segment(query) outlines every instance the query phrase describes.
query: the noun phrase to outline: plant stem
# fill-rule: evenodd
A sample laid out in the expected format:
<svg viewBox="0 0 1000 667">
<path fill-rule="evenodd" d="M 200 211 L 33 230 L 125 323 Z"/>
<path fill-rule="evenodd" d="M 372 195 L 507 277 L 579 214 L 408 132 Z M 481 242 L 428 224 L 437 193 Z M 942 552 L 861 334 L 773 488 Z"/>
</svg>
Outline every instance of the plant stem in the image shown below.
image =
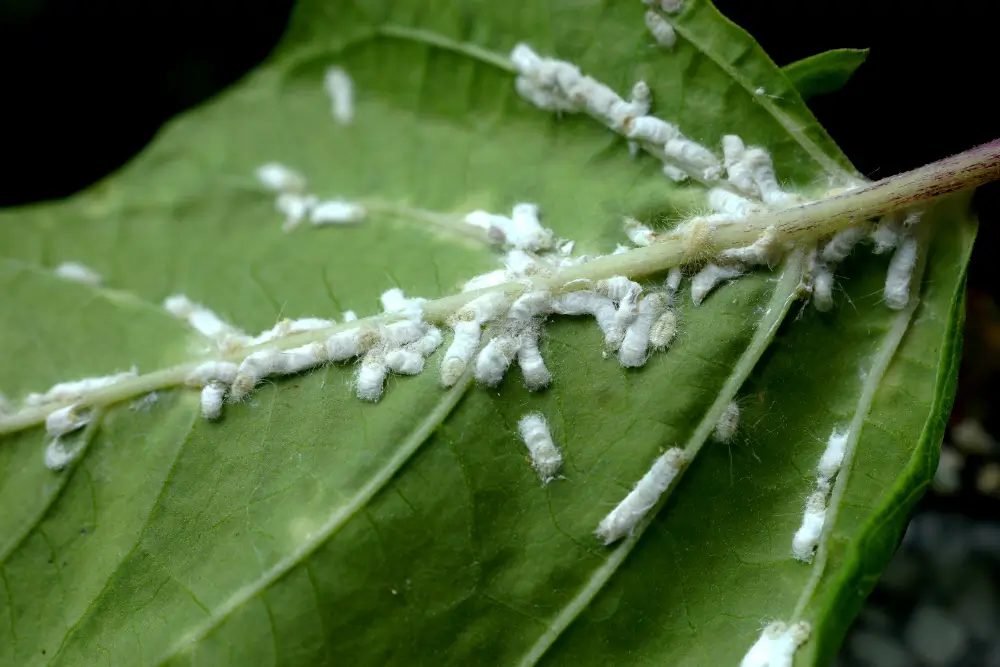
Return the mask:
<svg viewBox="0 0 1000 667">
<path fill-rule="evenodd" d="M 791 242 L 804 245 L 871 218 L 914 206 L 931 199 L 1000 178 L 1000 139 L 916 169 L 884 179 L 846 193 L 799 206 L 712 225 L 702 248 L 710 253 L 752 244 L 770 227 L 775 229 L 779 243 Z M 447 296 L 424 304 L 424 318 L 427 322 L 442 323 L 469 301 L 490 291 L 504 291 L 512 298 L 528 289 L 564 292 L 587 288 L 590 282 L 618 275 L 637 278 L 660 272 L 690 261 L 691 229 L 678 227 L 655 244 L 620 254 L 604 256 L 550 275 L 537 277 L 527 286 L 521 282 L 510 282 L 489 288 Z M 87 394 L 76 403 L 81 407 L 104 407 L 154 391 L 182 385 L 198 360 L 132 378 Z M 301 333 L 217 357 L 238 363 L 251 352 L 264 346 L 288 349 L 324 339 L 337 332 L 360 326 L 373 327 L 390 320 L 392 316 L 378 315 L 365 319 Z M 14 414 L 0 417 L 0 436 L 40 424 L 51 411 L 65 405 L 61 403 L 26 409 Z"/>
</svg>

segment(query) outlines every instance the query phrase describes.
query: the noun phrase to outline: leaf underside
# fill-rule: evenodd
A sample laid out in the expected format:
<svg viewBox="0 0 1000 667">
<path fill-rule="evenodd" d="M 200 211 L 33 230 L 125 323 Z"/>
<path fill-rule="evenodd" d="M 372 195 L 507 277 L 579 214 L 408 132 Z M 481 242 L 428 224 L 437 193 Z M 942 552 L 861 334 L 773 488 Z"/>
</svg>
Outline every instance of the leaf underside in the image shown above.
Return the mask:
<svg viewBox="0 0 1000 667">
<path fill-rule="evenodd" d="M 542 352 L 556 379 L 549 390 L 533 396 L 514 369 L 499 388 L 439 389 L 435 366 L 417 377 L 392 379 L 380 404 L 361 403 L 349 387 L 353 366 L 334 366 L 264 385 L 215 424 L 200 419 L 196 392 L 163 391 L 155 403 L 117 406 L 106 413 L 78 464 L 60 474 L 44 469 L 40 428 L 0 441 L 0 664 L 414 665 L 547 664 L 719 665 L 737 663 L 767 620 L 802 615 L 814 628 L 795 664 L 829 660 L 933 471 L 957 370 L 964 271 L 975 230 L 965 200 L 953 199 L 932 209 L 935 236 L 913 322 L 879 303 L 887 258 L 860 253 L 840 267 L 838 308 L 824 315 L 796 304 L 770 342 L 797 283 L 791 268 L 759 271 L 721 288 L 697 308 L 680 299 L 681 331 L 671 350 L 628 372 L 601 355 L 599 330 L 590 322 L 560 319 L 549 324 Z M 452 294 L 463 280 L 499 265 L 491 250 L 415 221 L 376 216 L 358 227 L 303 229 L 285 235 L 270 196 L 257 190 L 251 174 L 263 162 L 278 160 L 304 172 L 317 195 L 368 198 L 460 214 L 477 207 L 506 212 L 517 200 L 538 202 L 549 226 L 589 255 L 613 250 L 625 213 L 665 228 L 698 207 L 699 190 L 667 181 L 652 158 L 629 159 L 624 142 L 585 117 L 552 117 L 517 98 L 510 75 L 461 46 L 468 43 L 504 55 L 518 40 L 568 60 L 622 92 L 643 77 L 654 91 L 654 113 L 677 122 L 689 136 L 713 146 L 726 131 L 769 149 L 785 185 L 811 188 L 851 166 L 806 108 L 792 84 L 748 36 L 701 0 L 692 0 L 676 20 L 680 40 L 671 52 L 655 48 L 644 29 L 642 3 L 367 2 L 359 4 L 301 0 L 284 43 L 273 59 L 219 98 L 171 123 L 145 152 L 121 172 L 71 200 L 0 212 L 0 288 L 6 296 L 1 389 L 12 398 L 58 381 L 137 367 L 144 373 L 191 357 L 200 343 L 156 305 L 170 293 L 185 292 L 251 332 L 268 327 L 280 316 L 375 314 L 380 292 L 396 285 L 424 298 Z M 699 439 L 733 395 L 743 407 L 742 426 L 731 445 L 709 442 L 635 545 L 604 548 L 591 531 L 665 448 Z M 826 436 L 854 421 L 863 426 L 823 570 L 790 559 L 790 547 Z M 531 409 L 545 413 L 566 460 L 563 479 L 541 485 L 516 434 L 517 418 Z M 333 123 L 320 80 L 332 63 L 347 68 L 357 85 L 357 120 L 347 128 Z M 47 270 L 68 259 L 92 265 L 117 291 L 61 282 Z M 890 355 L 885 373 L 871 373 L 881 353 Z"/>
</svg>

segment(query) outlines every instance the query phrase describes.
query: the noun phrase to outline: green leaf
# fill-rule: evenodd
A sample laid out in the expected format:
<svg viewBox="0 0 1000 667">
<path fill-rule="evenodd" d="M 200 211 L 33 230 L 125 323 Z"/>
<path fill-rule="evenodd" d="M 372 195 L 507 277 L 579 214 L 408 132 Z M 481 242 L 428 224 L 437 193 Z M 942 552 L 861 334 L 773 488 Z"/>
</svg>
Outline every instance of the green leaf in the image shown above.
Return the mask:
<svg viewBox="0 0 1000 667">
<path fill-rule="evenodd" d="M 801 59 L 782 67 L 782 71 L 795 87 L 804 100 L 815 96 L 840 91 L 866 59 L 869 53 L 869 49 L 854 49 L 844 48 L 831 50 Z"/>
<path fill-rule="evenodd" d="M 0 440 L 0 575 L 0 664 L 243 664 L 317 665 L 734 664 L 754 642 L 765 619 L 806 619 L 814 629 L 796 664 L 829 659 L 931 473 L 954 385 L 964 274 L 974 228 L 963 199 L 938 204 L 924 219 L 935 231 L 917 310 L 891 311 L 878 302 L 887 260 L 861 253 L 843 266 L 838 309 L 823 315 L 795 303 L 802 261 L 798 253 L 773 272 L 758 271 L 717 290 L 698 308 L 682 297 L 680 339 L 636 371 L 601 356 L 601 335 L 590 322 L 563 318 L 549 324 L 542 349 L 555 383 L 538 396 L 523 389 L 515 369 L 498 389 L 438 387 L 436 367 L 416 377 L 392 379 L 381 403 L 360 403 L 349 386 L 353 366 L 335 366 L 267 383 L 214 424 L 202 420 L 191 390 L 163 391 L 151 406 L 111 408 L 92 432 L 86 453 L 72 469 L 56 474 L 42 467 L 43 434 L 38 429 Z M 196 356 L 199 343 L 154 304 L 183 291 L 249 331 L 270 327 L 278 316 L 374 314 L 380 293 L 395 285 L 424 298 L 452 294 L 465 279 L 498 266 L 490 249 L 417 218 L 377 214 L 360 226 L 283 231 L 271 196 L 256 189 L 252 171 L 266 161 L 279 160 L 305 173 L 316 193 L 461 214 L 473 209 L 507 210 L 517 201 L 539 202 L 547 224 L 591 255 L 613 250 L 624 213 L 666 225 L 700 207 L 702 190 L 665 181 L 652 158 L 630 159 L 623 141 L 586 117 L 547 115 L 517 97 L 502 58 L 519 41 L 571 61 L 621 92 L 643 77 L 653 90 L 655 113 L 678 122 L 688 136 L 713 146 L 726 131 L 771 150 L 781 181 L 807 191 L 855 171 L 809 112 L 796 89 L 751 39 L 703 0 L 691 0 L 675 22 L 680 41 L 672 52 L 654 48 L 643 27 L 643 4 L 401 2 L 334 3 L 302 0 L 276 56 L 231 90 L 170 124 L 150 147 L 119 174 L 69 200 L 0 213 L 0 283 L 9 313 L 0 326 L 10 353 L 0 363 L 0 388 L 12 398 L 62 380 L 138 366 L 145 373 Z M 834 495 L 835 527 L 828 551 L 811 566 L 790 559 L 790 545 L 828 432 L 849 425 L 856 436 L 853 461 Z M 702 451 L 648 527 L 608 549 L 591 532 L 666 447 L 703 445 Z M 521 414 L 544 412 L 565 455 L 564 478 L 541 486 L 515 430 Z M 345 66 L 357 85 L 356 121 L 349 127 L 333 123 L 321 81 L 329 64 Z M 67 259 L 93 266 L 124 294 L 57 281 L 47 270 Z M 707 441 L 719 415 L 735 395 L 743 406 L 743 425 L 731 447 Z"/>
</svg>

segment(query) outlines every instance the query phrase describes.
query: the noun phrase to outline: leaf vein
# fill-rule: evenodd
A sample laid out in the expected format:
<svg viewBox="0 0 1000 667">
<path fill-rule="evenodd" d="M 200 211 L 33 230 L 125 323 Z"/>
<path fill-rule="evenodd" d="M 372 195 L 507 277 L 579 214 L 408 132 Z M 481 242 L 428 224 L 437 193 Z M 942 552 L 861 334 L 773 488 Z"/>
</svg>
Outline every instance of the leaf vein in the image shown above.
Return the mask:
<svg viewBox="0 0 1000 667">
<path fill-rule="evenodd" d="M 718 418 L 753 369 L 774 335 L 797 296 L 801 273 L 802 252 L 795 252 L 786 262 L 765 314 L 760 321 L 755 335 L 724 384 L 718 395 L 692 435 L 685 448 L 688 458 L 693 458 L 714 428 Z M 596 569 L 578 593 L 550 624 L 548 629 L 529 650 L 520 663 L 520 667 L 534 667 L 562 633 L 580 614 L 610 579 L 631 552 L 669 495 L 669 490 L 660 500 L 658 505 L 624 542 L 612 551 L 604 565 Z M 674 489 L 680 480 L 674 482 Z"/>
</svg>

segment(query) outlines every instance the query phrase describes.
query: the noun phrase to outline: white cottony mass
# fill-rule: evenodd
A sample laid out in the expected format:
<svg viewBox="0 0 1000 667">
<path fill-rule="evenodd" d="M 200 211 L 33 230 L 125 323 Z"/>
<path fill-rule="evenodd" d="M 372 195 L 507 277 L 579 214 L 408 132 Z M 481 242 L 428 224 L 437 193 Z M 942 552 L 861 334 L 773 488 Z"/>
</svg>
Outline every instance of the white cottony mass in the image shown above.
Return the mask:
<svg viewBox="0 0 1000 667">
<path fill-rule="evenodd" d="M 539 413 L 530 413 L 522 417 L 519 422 L 518 427 L 521 437 L 530 454 L 533 466 L 544 484 L 550 482 L 558 473 L 562 465 L 562 456 L 552 437 L 545 417 Z"/>
<path fill-rule="evenodd" d="M 638 481 L 633 489 L 600 523 L 595 532 L 596 536 L 608 545 L 632 533 L 638 524 L 658 502 L 662 494 L 667 490 L 682 468 L 685 460 L 683 451 L 675 448 L 658 457 L 648 472 Z"/>
</svg>

